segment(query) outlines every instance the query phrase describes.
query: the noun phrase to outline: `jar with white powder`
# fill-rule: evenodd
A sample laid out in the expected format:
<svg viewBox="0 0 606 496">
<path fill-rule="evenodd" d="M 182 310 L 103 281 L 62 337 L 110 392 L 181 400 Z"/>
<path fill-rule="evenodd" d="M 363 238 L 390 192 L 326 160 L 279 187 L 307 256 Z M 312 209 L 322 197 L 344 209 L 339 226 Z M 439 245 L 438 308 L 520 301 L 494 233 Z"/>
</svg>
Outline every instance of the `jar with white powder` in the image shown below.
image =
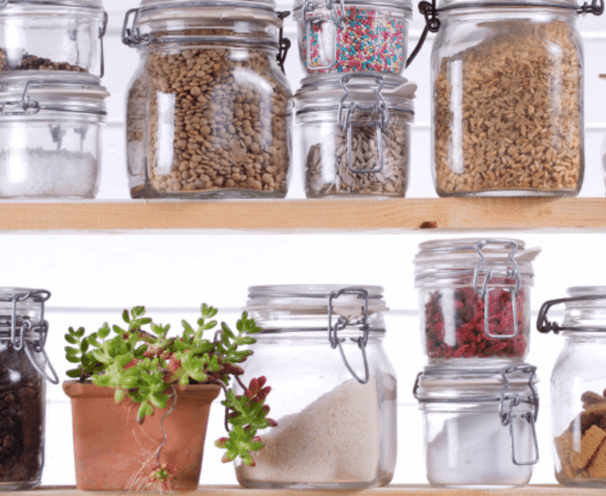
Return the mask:
<svg viewBox="0 0 606 496">
<path fill-rule="evenodd" d="M 536 367 L 524 363 L 509 365 L 499 369 L 481 368 L 437 367 L 429 365 L 418 375 L 413 390 L 423 414 L 427 479 L 432 486 L 443 487 L 492 488 L 523 486 L 531 479 L 533 465 L 537 463 L 539 455 L 535 424 L 537 419 L 539 400 L 535 387 L 536 379 Z"/>
<path fill-rule="evenodd" d="M 380 286 L 300 285 L 250 287 L 247 311 L 263 330 L 253 347 L 254 353 L 246 363 L 246 373 L 266 375 L 271 388 L 271 415 L 279 425 L 260 437 L 266 446 L 255 456 L 256 467 L 240 464 L 236 466 L 236 476 L 243 486 L 255 488 L 293 488 L 356 489 L 388 484 L 392 478 L 396 460 L 396 375 L 383 347 L 386 330 L 383 315 L 386 309 Z"/>
<path fill-rule="evenodd" d="M 98 77 L 71 73 L 40 73 L 33 76 L 31 72 L 5 75 L 0 86 L 0 198 L 94 198 L 98 189 L 101 146 L 101 129 L 106 117 L 105 100 L 109 93 L 100 85 Z"/>
</svg>

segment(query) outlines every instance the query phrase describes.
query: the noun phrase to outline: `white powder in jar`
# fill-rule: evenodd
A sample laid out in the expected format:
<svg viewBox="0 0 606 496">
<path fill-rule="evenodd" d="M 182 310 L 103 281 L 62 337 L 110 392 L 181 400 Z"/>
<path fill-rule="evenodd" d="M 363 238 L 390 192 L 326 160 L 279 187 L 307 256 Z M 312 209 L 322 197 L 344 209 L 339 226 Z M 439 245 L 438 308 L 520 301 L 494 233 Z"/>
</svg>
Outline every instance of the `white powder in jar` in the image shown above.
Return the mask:
<svg viewBox="0 0 606 496">
<path fill-rule="evenodd" d="M 351 378 L 331 391 L 323 395 L 296 414 L 288 415 L 278 419 L 278 426 L 261 434 L 265 447 L 253 456 L 257 466 L 251 467 L 241 464 L 236 468 L 238 479 L 248 481 L 286 483 L 352 483 L 373 481 L 377 476 L 379 466 L 380 432 L 376 381 L 372 376 L 368 384 L 361 384 Z"/>
<path fill-rule="evenodd" d="M 42 148 L 15 149 L 0 150 L 0 197 L 8 198 L 23 197 L 69 197 L 94 198 L 96 192 L 98 173 L 98 161 L 91 153 L 75 152 L 67 150 L 46 150 Z"/>
</svg>

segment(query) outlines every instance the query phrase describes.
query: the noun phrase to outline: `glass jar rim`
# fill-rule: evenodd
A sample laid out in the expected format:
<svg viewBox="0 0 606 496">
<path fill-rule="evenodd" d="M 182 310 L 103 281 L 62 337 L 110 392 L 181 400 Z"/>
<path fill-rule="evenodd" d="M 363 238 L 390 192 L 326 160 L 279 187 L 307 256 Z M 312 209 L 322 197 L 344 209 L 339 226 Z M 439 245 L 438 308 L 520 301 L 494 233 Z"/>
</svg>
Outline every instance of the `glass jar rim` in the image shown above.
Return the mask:
<svg viewBox="0 0 606 496">
<path fill-rule="evenodd" d="M 346 7 L 357 7 L 375 9 L 393 9 L 400 12 L 407 18 L 411 18 L 412 16 L 413 9 L 411 0 L 343 0 L 343 5 Z M 312 0 L 311 4 L 315 4 L 319 7 L 327 7 L 331 4 L 338 8 L 342 4 L 337 0 L 329 0 L 328 4 L 325 0 Z M 293 11 L 296 15 L 306 6 L 307 2 L 306 0 L 295 0 Z"/>
<path fill-rule="evenodd" d="M 512 9 L 537 8 L 556 8 L 576 11 L 579 7 L 575 0 L 442 0 L 438 8 L 438 12 L 450 12 L 464 10 L 469 8 L 473 9 L 482 8 L 501 8 Z"/>
<path fill-rule="evenodd" d="M 0 2 L 0 16 L 4 11 L 8 14 L 13 15 L 16 13 L 10 11 L 12 6 L 27 7 L 66 7 L 71 8 L 103 10 L 103 0 L 5 0 Z"/>
</svg>

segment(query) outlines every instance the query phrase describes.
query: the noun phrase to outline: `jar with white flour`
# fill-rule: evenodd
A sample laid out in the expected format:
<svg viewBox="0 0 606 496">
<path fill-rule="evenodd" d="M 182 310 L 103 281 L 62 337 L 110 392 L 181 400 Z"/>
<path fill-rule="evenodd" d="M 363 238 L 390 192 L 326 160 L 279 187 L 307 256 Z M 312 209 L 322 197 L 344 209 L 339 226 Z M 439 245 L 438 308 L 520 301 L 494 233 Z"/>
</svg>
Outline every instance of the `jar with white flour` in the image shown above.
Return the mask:
<svg viewBox="0 0 606 496">
<path fill-rule="evenodd" d="M 243 486 L 256 488 L 304 488 L 353 489 L 384 485 L 392 480 L 396 459 L 396 375 L 382 345 L 386 330 L 383 314 L 387 309 L 380 286 L 296 285 L 250 287 L 247 311 L 263 330 L 253 347 L 254 353 L 246 363 L 246 372 L 265 374 L 272 388 L 271 415 L 279 425 L 260 437 L 265 446 L 255 457 L 256 466 L 236 465 L 236 476 Z"/>
</svg>

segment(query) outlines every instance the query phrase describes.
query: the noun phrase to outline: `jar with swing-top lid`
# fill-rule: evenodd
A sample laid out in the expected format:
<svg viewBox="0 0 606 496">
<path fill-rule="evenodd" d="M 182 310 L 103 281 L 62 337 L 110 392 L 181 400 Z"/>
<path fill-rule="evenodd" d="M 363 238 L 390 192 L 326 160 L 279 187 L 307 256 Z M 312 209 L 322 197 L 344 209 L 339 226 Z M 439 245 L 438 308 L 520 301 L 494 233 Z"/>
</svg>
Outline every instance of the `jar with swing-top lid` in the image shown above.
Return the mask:
<svg viewBox="0 0 606 496">
<path fill-rule="evenodd" d="M 535 425 L 538 417 L 539 398 L 536 389 L 536 367 L 525 363 L 518 363 L 497 368 L 432 366 L 428 365 L 418 374 L 413 389 L 413 394 L 418 401 L 423 416 L 424 446 L 427 479 L 432 486 L 441 487 L 476 488 L 497 488 L 523 486 L 529 482 L 535 465 L 540 457 Z"/>
<path fill-rule="evenodd" d="M 103 38 L 107 29 L 108 15 L 104 10 L 101 0 L 2 0 L 0 4 L 0 73 L 11 71 L 64 71 L 79 72 L 102 77 L 104 72 L 103 47 Z"/>
<path fill-rule="evenodd" d="M 304 71 L 308 74 L 366 72 L 401 74 L 406 66 L 408 42 L 408 24 L 412 16 L 412 2 L 408 0 L 296 0 L 293 15 L 297 25 L 300 60 Z"/>
<path fill-rule="evenodd" d="M 377 286 L 310 285 L 251 286 L 246 311 L 264 331 L 255 335 L 257 341 L 251 348 L 253 352 L 244 365 L 247 374 L 264 374 L 271 389 L 270 415 L 279 424 L 260 435 L 265 447 L 255 455 L 255 466 L 236 465 L 236 476 L 242 485 L 253 488 L 354 489 L 384 485 L 392 479 L 396 460 L 396 375 L 383 347 L 386 328 L 383 315 L 386 310 L 382 288 Z"/>
<path fill-rule="evenodd" d="M 289 41 L 282 37 L 283 19 L 289 12 L 277 12 L 274 0 L 235 1 L 143 0 L 139 8 L 129 10 L 125 16 L 122 37 L 123 44 L 139 49 L 140 64 L 131 80 L 127 95 L 127 162 L 131 196 L 135 198 L 171 197 L 178 198 L 282 198 L 286 195 L 290 176 L 292 107 L 291 90 L 282 69 Z"/>
<path fill-rule="evenodd" d="M 437 32 L 431 56 L 432 86 L 432 169 L 435 187 L 439 196 L 577 196 L 582 184 L 584 173 L 583 80 L 584 67 L 581 38 L 575 21 L 579 13 L 602 14 L 602 0 L 580 6 L 573 0 L 516 0 L 509 2 L 494 0 L 443 0 L 438 6 L 434 3 L 422 2 L 427 22 L 426 31 Z"/>
<path fill-rule="evenodd" d="M 550 300 L 543 303 L 537 319 L 537 329 L 543 333 L 554 332 L 563 338 L 561 350 L 553 367 L 551 378 L 551 403 L 553 451 L 556 477 L 559 483 L 568 486 L 606 488 L 606 381 L 606 363 L 604 359 L 606 352 L 606 286 L 587 286 L 583 287 L 572 287 L 567 290 L 568 297 Z M 549 320 L 548 313 L 556 305 L 564 305 L 562 323 Z"/>
<path fill-rule="evenodd" d="M 305 78 L 295 96 L 297 125 L 300 129 L 300 136 L 305 178 L 305 193 L 308 198 L 354 196 L 404 197 L 407 189 L 409 173 L 411 130 L 414 117 L 413 99 L 416 85 L 398 76 L 365 72 L 339 75 L 334 74 L 316 75 Z"/>
<path fill-rule="evenodd" d="M 3 75 L 0 82 L 0 198 L 26 198 L 31 199 L 48 198 L 83 199 L 94 198 L 98 189 L 100 174 L 102 131 L 107 116 L 105 100 L 109 94 L 99 83 L 98 77 L 85 74 L 53 71 L 35 72 L 14 72 Z"/>
<path fill-rule="evenodd" d="M 428 241 L 420 244 L 418 252 L 415 257 L 415 284 L 419 292 L 420 323 L 423 347 L 430 364 L 448 366 L 493 366 L 497 363 L 504 365 L 522 362 L 528 353 L 530 340 L 530 292 L 534 278 L 532 263 L 540 250 L 536 248 L 527 248 L 522 240 L 494 238 L 461 238 Z"/>
<path fill-rule="evenodd" d="M 44 318 L 44 306 L 50 295 L 49 291 L 37 289 L 7 288 L 0 288 L 0 490 L 22 490 L 34 488 L 40 483 L 44 463 L 45 405 L 45 379 L 57 385 L 59 380 L 44 349 L 48 330 L 48 323 Z"/>
</svg>

